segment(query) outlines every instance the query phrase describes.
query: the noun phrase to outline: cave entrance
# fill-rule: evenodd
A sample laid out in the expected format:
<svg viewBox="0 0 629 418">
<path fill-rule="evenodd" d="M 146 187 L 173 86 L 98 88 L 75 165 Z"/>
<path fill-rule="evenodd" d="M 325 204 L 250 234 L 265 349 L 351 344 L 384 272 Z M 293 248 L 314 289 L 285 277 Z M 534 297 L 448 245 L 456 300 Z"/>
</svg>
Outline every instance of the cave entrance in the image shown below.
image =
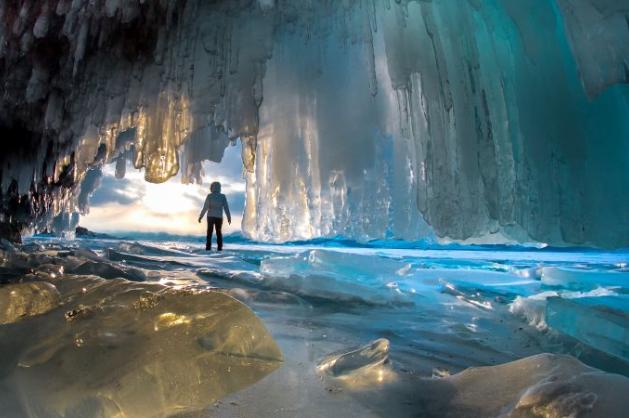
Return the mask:
<svg viewBox="0 0 629 418">
<path fill-rule="evenodd" d="M 145 181 L 143 170 L 136 170 L 128 160 L 124 178 L 115 178 L 115 162 L 103 167 L 99 185 L 89 199 L 89 212 L 80 218 L 79 225 L 93 232 L 120 236 L 141 238 L 159 234 L 183 236 L 201 236 L 205 234 L 205 223 L 199 224 L 197 220 L 212 181 L 219 181 L 222 185 L 222 192 L 227 196 L 233 220 L 230 226 L 226 221 L 223 230 L 225 234 L 239 233 L 245 200 L 245 180 L 242 175 L 243 169 L 240 144 L 228 145 L 220 163 L 208 161 L 203 162 L 202 184 L 183 184 L 181 180 L 181 172 L 164 183 L 155 184 Z"/>
</svg>

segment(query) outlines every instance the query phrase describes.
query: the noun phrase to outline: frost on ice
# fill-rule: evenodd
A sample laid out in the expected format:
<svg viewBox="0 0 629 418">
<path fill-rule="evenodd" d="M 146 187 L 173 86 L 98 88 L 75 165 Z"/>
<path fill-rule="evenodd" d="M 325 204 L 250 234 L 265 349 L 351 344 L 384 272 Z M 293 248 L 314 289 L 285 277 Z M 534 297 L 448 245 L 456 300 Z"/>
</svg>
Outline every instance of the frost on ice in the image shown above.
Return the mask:
<svg viewBox="0 0 629 418">
<path fill-rule="evenodd" d="M 0 72 L 3 82 L 0 106 L 2 221 L 4 231 L 49 227 L 53 215 L 89 210 L 76 199 L 90 196 L 101 164 L 116 163 L 118 177 L 124 175 L 126 160 L 145 170 L 146 181 L 162 182 L 181 170 L 183 181 L 200 181 L 202 160 L 220 161 L 225 145 L 240 140 L 248 187 L 243 229 L 249 236 L 260 239 L 285 240 L 340 235 L 363 239 L 386 237 L 500 241 L 535 241 L 616 247 L 629 245 L 627 147 L 629 134 L 627 1 L 595 0 L 485 1 L 349 0 L 340 6 L 334 2 L 301 0 L 205 2 L 200 0 L 170 1 L 17 1 L 0 4 Z M 71 228 L 73 218 L 60 218 L 58 225 Z"/>
</svg>

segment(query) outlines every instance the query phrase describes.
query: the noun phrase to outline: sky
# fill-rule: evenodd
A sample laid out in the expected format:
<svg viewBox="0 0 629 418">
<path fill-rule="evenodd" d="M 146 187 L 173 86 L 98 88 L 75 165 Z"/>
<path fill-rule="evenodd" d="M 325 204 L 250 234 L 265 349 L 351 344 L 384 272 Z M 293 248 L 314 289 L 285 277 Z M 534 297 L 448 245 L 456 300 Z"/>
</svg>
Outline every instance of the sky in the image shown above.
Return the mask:
<svg viewBox="0 0 629 418">
<path fill-rule="evenodd" d="M 165 232 L 184 235 L 204 235 L 206 230 L 205 222 L 198 224 L 198 216 L 201 210 L 211 182 L 220 181 L 222 185 L 222 192 L 226 195 L 232 215 L 232 224 L 228 225 L 225 217 L 223 232 L 227 234 L 233 232 L 240 231 L 240 227 L 245 197 L 245 181 L 242 175 L 242 163 L 240 153 L 240 146 L 229 146 L 221 163 L 205 162 L 204 167 L 205 174 L 203 184 L 185 185 L 181 183 L 179 174 L 163 184 L 153 184 L 145 181 L 143 172 L 128 165 L 125 179 L 118 179 L 114 177 L 115 169 L 113 164 L 104 167 L 99 187 L 90 198 L 89 214 L 81 217 L 80 225 L 96 232 Z"/>
</svg>

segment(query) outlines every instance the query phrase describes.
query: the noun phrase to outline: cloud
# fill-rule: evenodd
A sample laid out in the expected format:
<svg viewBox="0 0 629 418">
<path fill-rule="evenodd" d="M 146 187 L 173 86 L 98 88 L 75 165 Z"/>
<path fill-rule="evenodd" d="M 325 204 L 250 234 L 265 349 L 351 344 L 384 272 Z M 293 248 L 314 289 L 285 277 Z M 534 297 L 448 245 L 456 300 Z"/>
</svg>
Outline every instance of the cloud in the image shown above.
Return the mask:
<svg viewBox="0 0 629 418">
<path fill-rule="evenodd" d="M 226 195 L 226 199 L 227 197 L 229 207 L 232 214 L 237 213 L 241 214 L 244 212 L 245 198 L 245 193 L 231 193 Z"/>
<path fill-rule="evenodd" d="M 107 232 L 115 234 L 121 232 L 165 232 L 177 234 L 188 234 L 201 236 L 205 235 L 206 226 L 205 222 L 198 223 L 198 210 L 175 214 L 157 213 L 148 210 L 139 203 L 128 206 L 123 206 L 117 203 L 111 203 L 91 210 L 89 215 L 81 218 L 80 224 L 88 229 L 99 232 Z M 232 225 L 223 224 L 223 233 L 239 231 L 241 222 L 241 215 L 235 212 L 232 217 Z"/>
<path fill-rule="evenodd" d="M 194 193 L 190 192 L 186 192 L 185 194 L 184 192 L 184 197 L 194 202 L 197 206 L 202 207 L 204 203 L 205 199 L 205 195 L 203 194 Z"/>
<path fill-rule="evenodd" d="M 89 200 L 90 207 L 97 207 L 112 203 L 117 203 L 124 206 L 132 205 L 144 196 L 144 185 L 128 179 L 118 179 L 112 176 L 105 174 L 100 181 L 100 185 L 96 190 Z"/>
<path fill-rule="evenodd" d="M 225 151 L 223 158 L 220 163 L 216 163 L 208 161 L 204 162 L 203 165 L 204 177 L 208 184 L 212 181 L 221 181 L 220 178 L 227 179 L 230 181 L 237 181 L 242 182 L 242 175 L 243 169 L 241 153 L 241 147 L 237 145 L 235 146 L 228 146 Z"/>
</svg>

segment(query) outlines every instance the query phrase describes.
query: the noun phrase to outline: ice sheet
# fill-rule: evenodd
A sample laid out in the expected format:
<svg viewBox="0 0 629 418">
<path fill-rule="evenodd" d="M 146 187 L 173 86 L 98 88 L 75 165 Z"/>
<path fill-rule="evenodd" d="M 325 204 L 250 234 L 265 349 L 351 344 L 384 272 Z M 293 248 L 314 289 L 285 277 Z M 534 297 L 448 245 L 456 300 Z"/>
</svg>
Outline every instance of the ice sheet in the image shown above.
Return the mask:
<svg viewBox="0 0 629 418">
<path fill-rule="evenodd" d="M 65 306 L 1 327 L 3 353 L 14 353 L 0 359 L 2 370 L 16 370 L 14 379 L 0 378 L 0 406 L 22 411 L 25 396 L 14 396 L 18 387 L 33 395 L 33 400 L 72 413 L 115 409 L 117 404 L 149 411 L 169 410 L 170 401 L 191 406 L 189 412 L 178 415 L 188 418 L 231 416 L 289 417 L 300 416 L 429 416 L 526 416 L 543 411 L 549 415 L 615 413 L 625 400 L 616 393 L 627 384 L 623 378 L 586 368 L 570 356 L 607 371 L 629 375 L 629 363 L 601 344 L 602 338 L 586 339 L 581 336 L 609 321 L 608 311 L 619 308 L 611 297 L 624 292 L 614 283 L 586 291 L 544 283 L 539 273 L 549 267 L 595 273 L 621 274 L 625 252 L 511 251 L 477 248 L 473 250 L 334 247 L 318 248 L 312 243 L 279 246 L 228 242 L 222 254 L 204 252 L 199 241 L 172 243 L 159 242 L 125 243 L 102 241 L 35 240 L 13 257 L 3 257 L 0 272 L 7 280 L 47 281 L 57 286 Z M 218 339 L 202 334 L 204 311 L 208 321 L 238 321 L 233 312 L 202 296 L 208 289 L 224 298 L 225 293 L 243 301 L 259 316 L 285 355 L 282 365 L 262 359 L 247 361 L 249 373 L 230 371 L 234 381 L 219 375 L 219 382 L 232 382 L 238 391 L 227 395 L 210 378 L 202 391 L 196 390 L 190 377 L 203 376 L 195 359 L 202 353 L 215 353 L 211 365 L 218 364 L 219 351 L 239 351 L 248 331 L 233 327 Z M 135 368 L 145 366 L 156 373 L 157 367 L 145 354 L 166 356 L 164 374 L 153 374 L 161 380 L 142 380 L 142 385 L 130 385 L 130 377 L 120 380 L 130 396 L 124 403 L 86 396 L 85 382 L 93 378 L 105 391 L 114 391 L 105 378 L 118 370 L 126 376 L 145 376 Z M 94 374 L 77 378 L 77 389 L 66 380 L 78 372 L 78 366 L 66 365 L 67 373 L 53 377 L 57 387 L 72 387 L 72 392 L 44 390 L 43 377 L 59 370 L 54 359 L 89 364 L 81 349 L 94 358 L 106 351 L 114 367 L 94 366 Z M 89 261 L 125 270 L 133 265 L 145 272 L 145 283 L 67 275 L 69 270 Z M 597 314 L 580 313 L 579 334 L 570 332 L 566 324 L 550 325 L 545 310 L 555 301 L 576 302 L 583 309 L 596 309 Z M 153 314 L 132 305 L 151 306 L 152 299 L 139 296 L 166 291 L 169 295 Z M 533 324 L 545 323 L 544 331 L 527 324 L 526 313 L 540 314 Z M 162 386 L 150 396 L 129 388 Z M 334 373 L 323 372 L 318 365 L 339 365 Z M 256 322 L 249 313 L 241 319 L 249 326 Z M 100 258 L 104 253 L 116 254 L 120 261 Z M 230 349 L 221 347 L 221 341 L 236 341 Z M 390 295 L 399 295 L 411 303 L 400 303 Z M 119 353 L 132 351 L 133 363 Z M 592 298 L 592 306 L 579 303 Z M 537 356 L 548 351 L 559 355 Z M 244 357 L 231 355 L 230 362 Z M 264 375 L 263 381 L 247 386 Z"/>
</svg>

